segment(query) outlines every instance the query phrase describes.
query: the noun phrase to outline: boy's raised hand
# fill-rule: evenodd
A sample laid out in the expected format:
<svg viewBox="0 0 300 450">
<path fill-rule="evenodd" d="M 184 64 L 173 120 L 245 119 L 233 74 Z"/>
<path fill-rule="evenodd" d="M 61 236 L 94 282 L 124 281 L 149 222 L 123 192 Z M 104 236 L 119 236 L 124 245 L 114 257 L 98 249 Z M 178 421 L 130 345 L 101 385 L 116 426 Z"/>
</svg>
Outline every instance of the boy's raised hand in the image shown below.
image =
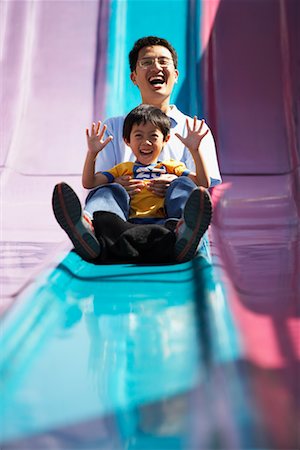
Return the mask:
<svg viewBox="0 0 300 450">
<path fill-rule="evenodd" d="M 113 138 L 113 136 L 108 136 L 103 142 L 103 137 L 105 133 L 107 126 L 105 125 L 104 124 L 101 128 L 101 123 L 102 122 L 98 121 L 97 125 L 93 122 L 90 133 L 88 127 L 86 130 L 86 136 L 87 140 L 88 150 L 96 156 Z"/>
<path fill-rule="evenodd" d="M 206 131 L 202 132 L 203 127 L 205 123 L 204 119 L 200 121 L 200 125 L 197 119 L 197 116 L 194 116 L 193 120 L 193 124 L 191 128 L 188 119 L 186 120 L 187 128 L 187 136 L 185 137 L 181 136 L 180 134 L 176 133 L 175 134 L 180 140 L 192 153 L 194 152 L 198 152 L 202 139 L 206 136 L 210 129 L 206 129 Z"/>
</svg>

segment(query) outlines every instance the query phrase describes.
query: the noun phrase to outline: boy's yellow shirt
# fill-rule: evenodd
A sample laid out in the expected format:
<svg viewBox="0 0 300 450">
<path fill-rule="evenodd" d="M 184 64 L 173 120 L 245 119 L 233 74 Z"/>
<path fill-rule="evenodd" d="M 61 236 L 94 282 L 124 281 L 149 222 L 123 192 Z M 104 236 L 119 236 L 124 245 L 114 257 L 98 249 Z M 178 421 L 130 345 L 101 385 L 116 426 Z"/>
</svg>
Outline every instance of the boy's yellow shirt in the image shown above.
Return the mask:
<svg viewBox="0 0 300 450">
<path fill-rule="evenodd" d="M 148 190 L 146 186 L 152 179 L 157 178 L 164 174 L 173 174 L 177 176 L 187 176 L 190 172 L 182 162 L 174 160 L 168 160 L 166 161 L 160 161 L 146 166 L 136 162 L 129 162 L 121 163 L 102 173 L 108 178 L 109 182 L 113 182 L 115 178 L 126 175 L 128 175 L 135 179 L 142 179 L 145 185 L 141 192 L 136 194 L 130 201 L 130 211 L 129 218 L 162 218 L 166 216 L 164 206 L 164 198 L 159 197 Z"/>
</svg>

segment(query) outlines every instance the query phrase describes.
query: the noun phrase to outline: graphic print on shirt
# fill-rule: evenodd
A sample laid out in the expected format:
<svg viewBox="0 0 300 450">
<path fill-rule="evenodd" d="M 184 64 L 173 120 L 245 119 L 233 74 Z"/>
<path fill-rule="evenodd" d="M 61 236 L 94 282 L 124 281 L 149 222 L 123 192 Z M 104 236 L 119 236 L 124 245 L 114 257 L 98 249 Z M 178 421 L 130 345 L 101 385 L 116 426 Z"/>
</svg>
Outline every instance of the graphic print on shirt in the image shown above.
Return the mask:
<svg viewBox="0 0 300 450">
<path fill-rule="evenodd" d="M 164 165 L 160 165 L 159 167 L 155 167 L 157 166 L 156 162 L 147 166 L 139 165 L 135 164 L 133 167 L 133 178 L 138 179 L 150 179 L 157 178 L 164 174 L 168 174 L 167 169 Z"/>
</svg>

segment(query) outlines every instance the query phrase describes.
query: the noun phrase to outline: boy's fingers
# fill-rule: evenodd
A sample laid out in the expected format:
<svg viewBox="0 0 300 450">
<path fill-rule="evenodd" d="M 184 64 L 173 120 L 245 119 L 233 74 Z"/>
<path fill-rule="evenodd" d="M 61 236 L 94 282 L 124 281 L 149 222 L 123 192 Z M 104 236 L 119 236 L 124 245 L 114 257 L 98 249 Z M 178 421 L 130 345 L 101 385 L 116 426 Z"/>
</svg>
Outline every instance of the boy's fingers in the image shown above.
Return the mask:
<svg viewBox="0 0 300 450">
<path fill-rule="evenodd" d="M 98 121 L 96 129 L 96 133 L 98 134 L 101 124 L 101 123 L 102 122 Z"/>
<path fill-rule="evenodd" d="M 200 133 L 202 129 L 205 122 L 205 121 L 203 118 L 200 122 L 200 125 L 197 131 Z"/>
<path fill-rule="evenodd" d="M 190 120 L 186 119 L 186 123 L 188 132 L 192 131 L 191 130 L 189 123 L 189 121 Z"/>
<path fill-rule="evenodd" d="M 105 126 L 104 124 L 102 128 L 100 131 L 99 137 L 101 140 L 104 135 L 107 128 L 106 124 Z"/>
<path fill-rule="evenodd" d="M 197 116 L 194 116 L 193 121 L 193 130 L 196 130 L 197 124 Z"/>
<path fill-rule="evenodd" d="M 184 143 L 185 138 L 183 138 L 180 134 L 176 133 L 175 132 L 175 136 L 183 143 Z"/>
<path fill-rule="evenodd" d="M 113 138 L 113 136 L 110 135 L 110 137 L 109 135 L 103 143 L 103 146 L 106 146 Z"/>
</svg>

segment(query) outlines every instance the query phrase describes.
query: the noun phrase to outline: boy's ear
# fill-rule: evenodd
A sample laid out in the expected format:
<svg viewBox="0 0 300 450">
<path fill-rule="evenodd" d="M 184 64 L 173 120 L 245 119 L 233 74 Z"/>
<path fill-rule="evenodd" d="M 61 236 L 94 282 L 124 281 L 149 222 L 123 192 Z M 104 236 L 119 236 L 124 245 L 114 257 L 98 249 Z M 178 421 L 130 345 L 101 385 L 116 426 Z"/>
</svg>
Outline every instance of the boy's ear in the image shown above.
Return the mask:
<svg viewBox="0 0 300 450">
<path fill-rule="evenodd" d="M 169 141 L 170 137 L 170 134 L 168 134 L 164 140 L 165 143 Z"/>
<path fill-rule="evenodd" d="M 125 143 L 125 144 L 129 146 L 130 145 L 130 141 L 125 138 L 123 138 L 123 139 Z"/>
</svg>

